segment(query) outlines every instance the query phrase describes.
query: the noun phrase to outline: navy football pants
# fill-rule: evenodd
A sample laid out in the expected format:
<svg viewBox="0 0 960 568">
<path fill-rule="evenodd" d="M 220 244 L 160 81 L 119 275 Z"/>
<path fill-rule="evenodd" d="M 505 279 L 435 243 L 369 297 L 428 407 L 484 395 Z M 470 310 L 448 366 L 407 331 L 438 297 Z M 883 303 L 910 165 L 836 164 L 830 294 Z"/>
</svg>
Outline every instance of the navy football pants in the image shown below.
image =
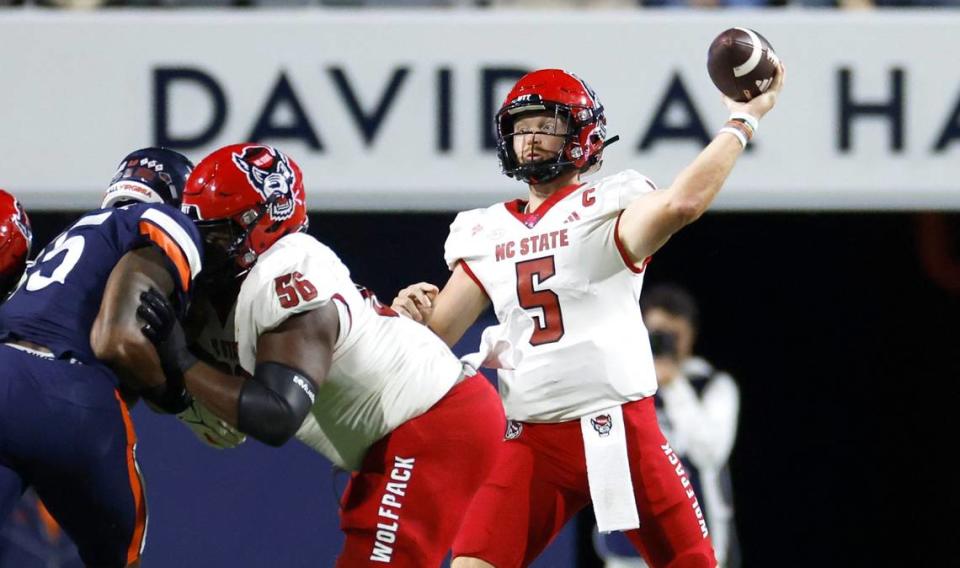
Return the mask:
<svg viewBox="0 0 960 568">
<path fill-rule="evenodd" d="M 85 564 L 91 567 L 122 567 L 139 559 L 146 530 L 146 505 L 143 487 L 135 457 L 136 438 L 127 408 L 114 387 L 115 378 L 107 369 L 33 355 L 0 343 L 0 522 L 7 517 L 27 486 L 32 486 L 49 511 L 75 543 Z"/>
</svg>

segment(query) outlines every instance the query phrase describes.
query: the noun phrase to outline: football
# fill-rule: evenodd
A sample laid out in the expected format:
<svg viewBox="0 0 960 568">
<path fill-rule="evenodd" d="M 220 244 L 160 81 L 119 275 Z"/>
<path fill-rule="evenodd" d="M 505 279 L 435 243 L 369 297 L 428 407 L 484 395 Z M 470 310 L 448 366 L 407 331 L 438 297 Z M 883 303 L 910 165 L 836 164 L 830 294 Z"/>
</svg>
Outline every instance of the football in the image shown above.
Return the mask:
<svg viewBox="0 0 960 568">
<path fill-rule="evenodd" d="M 713 82 L 722 93 L 736 101 L 745 102 L 765 92 L 771 84 L 779 66 L 779 59 L 770 43 L 757 32 L 746 28 L 736 27 L 725 30 L 714 39 L 708 50 L 707 65 L 709 74 Z"/>
</svg>

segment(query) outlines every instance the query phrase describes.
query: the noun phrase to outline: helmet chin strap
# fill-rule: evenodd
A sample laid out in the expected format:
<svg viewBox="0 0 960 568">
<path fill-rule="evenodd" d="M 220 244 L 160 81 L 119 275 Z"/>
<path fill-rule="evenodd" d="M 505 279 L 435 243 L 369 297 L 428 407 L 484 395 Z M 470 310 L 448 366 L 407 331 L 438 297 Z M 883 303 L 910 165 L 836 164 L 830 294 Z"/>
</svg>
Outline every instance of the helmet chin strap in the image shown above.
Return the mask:
<svg viewBox="0 0 960 568">
<path fill-rule="evenodd" d="M 550 182 L 558 177 L 567 169 L 573 165 L 569 162 L 553 161 L 542 161 L 539 162 L 521 165 L 514 169 L 513 173 L 514 177 L 521 181 L 534 185 Z"/>
<path fill-rule="evenodd" d="M 564 171 L 573 166 L 572 162 L 563 160 L 563 147 L 553 157 L 526 163 L 519 163 L 519 158 L 515 155 L 514 160 L 518 162 L 517 166 L 512 170 L 512 177 L 529 184 L 534 185 L 549 182 L 561 175 Z M 565 140 L 564 146 L 570 140 Z"/>
<path fill-rule="evenodd" d="M 555 179 L 562 174 L 568 169 L 574 167 L 573 162 L 560 160 L 562 150 L 557 155 L 556 161 L 545 160 L 527 164 L 522 164 L 515 168 L 514 173 L 515 177 L 532 185 L 536 185 L 549 182 Z M 620 140 L 620 135 L 615 135 L 604 141 L 603 150 L 608 146 Z"/>
</svg>

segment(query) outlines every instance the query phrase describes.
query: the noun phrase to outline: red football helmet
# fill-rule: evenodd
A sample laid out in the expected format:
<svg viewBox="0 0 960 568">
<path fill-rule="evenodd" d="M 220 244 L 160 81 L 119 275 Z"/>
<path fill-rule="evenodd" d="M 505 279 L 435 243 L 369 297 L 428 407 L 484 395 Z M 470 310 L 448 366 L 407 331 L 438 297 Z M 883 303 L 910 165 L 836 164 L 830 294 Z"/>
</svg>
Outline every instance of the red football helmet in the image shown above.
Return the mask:
<svg viewBox="0 0 960 568">
<path fill-rule="evenodd" d="M 593 172 L 600 167 L 603 149 L 607 146 L 604 109 L 593 90 L 582 80 L 574 75 L 558 69 L 543 69 L 529 73 L 521 78 L 510 91 L 495 118 L 498 153 L 503 173 L 532 185 L 549 181 L 566 171 L 574 167 L 584 174 Z M 517 117 L 528 112 L 553 112 L 556 118 L 567 120 L 568 130 L 564 146 L 555 159 L 520 164 L 513 147 L 514 123 Z"/>
<path fill-rule="evenodd" d="M 294 161 L 274 147 L 252 143 L 226 146 L 205 157 L 190 175 L 183 194 L 182 211 L 195 220 L 207 244 L 221 244 L 228 257 L 243 270 L 249 269 L 260 255 L 283 236 L 294 232 L 305 231 L 308 223 L 301 169 Z M 207 245 L 208 256 L 212 252 Z"/>
<path fill-rule="evenodd" d="M 31 247 L 32 241 L 32 233 L 29 220 L 23 208 L 13 195 L 0 188 L 0 301 L 4 298 L 18 283 L 24 271 Z"/>
</svg>

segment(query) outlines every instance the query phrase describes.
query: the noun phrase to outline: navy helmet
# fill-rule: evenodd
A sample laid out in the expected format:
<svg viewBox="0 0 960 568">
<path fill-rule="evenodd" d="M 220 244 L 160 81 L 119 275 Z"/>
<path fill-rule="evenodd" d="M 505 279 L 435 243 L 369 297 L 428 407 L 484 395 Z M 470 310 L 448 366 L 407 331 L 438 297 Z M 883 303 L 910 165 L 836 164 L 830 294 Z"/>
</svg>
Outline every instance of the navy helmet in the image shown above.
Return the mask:
<svg viewBox="0 0 960 568">
<path fill-rule="evenodd" d="M 179 209 L 187 179 L 194 167 L 193 163 L 185 156 L 173 150 L 157 147 L 151 147 L 135 151 L 127 155 L 120 163 L 103 197 L 101 208 L 117 207 L 130 202 L 151 203 L 166 203 Z"/>
</svg>

